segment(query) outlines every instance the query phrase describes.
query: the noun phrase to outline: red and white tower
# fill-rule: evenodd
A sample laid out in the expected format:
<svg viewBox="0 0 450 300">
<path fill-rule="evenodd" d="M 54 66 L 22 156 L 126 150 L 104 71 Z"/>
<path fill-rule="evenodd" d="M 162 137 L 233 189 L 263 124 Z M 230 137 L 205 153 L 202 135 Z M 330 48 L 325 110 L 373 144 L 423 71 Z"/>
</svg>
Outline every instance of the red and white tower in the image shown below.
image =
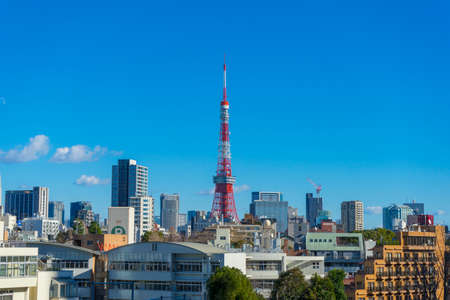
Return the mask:
<svg viewBox="0 0 450 300">
<path fill-rule="evenodd" d="M 226 86 L 226 65 L 224 62 L 224 77 L 223 98 L 221 102 L 221 112 L 220 117 L 221 121 L 219 139 L 219 150 L 216 176 L 212 177 L 215 184 L 215 188 L 214 199 L 211 214 L 212 217 L 217 217 L 225 222 L 240 223 L 237 213 L 234 199 L 233 186 L 235 182 L 235 177 L 232 176 L 230 143 L 229 132 L 229 102 L 227 101 Z"/>
</svg>

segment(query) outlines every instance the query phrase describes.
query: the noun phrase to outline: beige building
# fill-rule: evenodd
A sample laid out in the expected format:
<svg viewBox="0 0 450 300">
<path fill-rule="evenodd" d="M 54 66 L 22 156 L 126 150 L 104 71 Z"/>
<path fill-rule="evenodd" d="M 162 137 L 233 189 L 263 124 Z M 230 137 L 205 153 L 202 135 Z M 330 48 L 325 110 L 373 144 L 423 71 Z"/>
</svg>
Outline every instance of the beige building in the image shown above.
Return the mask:
<svg viewBox="0 0 450 300">
<path fill-rule="evenodd" d="M 445 235 L 443 226 L 411 226 L 407 231 L 397 232 L 397 239 L 395 244 L 378 245 L 374 249 L 374 256 L 364 261 L 364 268 L 355 277 L 355 286 L 346 292 L 349 300 L 413 300 L 444 299 L 444 292 L 445 262 L 444 256 L 445 250 Z"/>
<path fill-rule="evenodd" d="M 345 201 L 341 203 L 341 220 L 343 227 L 343 231 L 348 232 L 359 231 L 364 229 L 364 212 L 363 205 L 362 201 Z"/>
</svg>

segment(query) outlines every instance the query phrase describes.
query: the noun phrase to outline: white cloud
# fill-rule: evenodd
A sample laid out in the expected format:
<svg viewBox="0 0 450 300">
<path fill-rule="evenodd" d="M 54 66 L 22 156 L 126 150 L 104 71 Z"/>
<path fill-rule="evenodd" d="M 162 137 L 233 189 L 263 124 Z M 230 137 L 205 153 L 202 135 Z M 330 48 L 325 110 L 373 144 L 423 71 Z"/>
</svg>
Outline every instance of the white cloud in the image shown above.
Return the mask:
<svg viewBox="0 0 450 300">
<path fill-rule="evenodd" d="M 440 209 L 438 210 L 434 213 L 434 215 L 441 216 L 446 214 L 447 213 L 443 210 Z"/>
<path fill-rule="evenodd" d="M 245 184 L 241 185 L 234 186 L 234 193 L 238 193 L 250 190 L 250 186 L 249 186 Z"/>
<path fill-rule="evenodd" d="M 104 155 L 107 151 L 107 148 L 103 147 L 97 145 L 92 149 L 85 145 L 75 145 L 70 147 L 63 147 L 57 148 L 54 154 L 51 159 L 51 161 L 59 163 L 76 163 L 88 161 L 93 161 L 98 160 L 100 156 Z"/>
<path fill-rule="evenodd" d="M 13 149 L 9 150 L 5 152 L 0 150 L 0 162 L 12 163 L 25 162 L 35 160 L 42 156 L 47 154 L 49 150 L 49 138 L 44 135 L 37 135 L 29 139 L 29 143 L 24 146 L 18 146 Z"/>
<path fill-rule="evenodd" d="M 198 195 L 203 195 L 201 196 L 209 195 L 213 195 L 215 190 L 216 189 L 212 188 L 208 190 L 200 190 L 202 191 L 198 192 Z"/>
<path fill-rule="evenodd" d="M 369 214 L 375 215 L 376 214 L 381 214 L 382 212 L 382 207 L 380 206 L 368 206 L 370 207 L 366 207 L 366 212 Z"/>
<path fill-rule="evenodd" d="M 235 194 L 246 191 L 250 190 L 250 186 L 243 184 L 244 185 L 240 185 L 234 186 L 234 192 Z M 206 196 L 209 195 L 214 195 L 215 189 L 214 187 L 208 190 L 201 190 L 199 193 L 198 191 L 198 195 Z"/>
<path fill-rule="evenodd" d="M 75 181 L 75 184 L 80 185 L 86 186 L 99 185 L 106 184 L 110 181 L 106 179 L 101 179 L 95 176 L 91 175 L 87 175 L 83 174 Z"/>
</svg>

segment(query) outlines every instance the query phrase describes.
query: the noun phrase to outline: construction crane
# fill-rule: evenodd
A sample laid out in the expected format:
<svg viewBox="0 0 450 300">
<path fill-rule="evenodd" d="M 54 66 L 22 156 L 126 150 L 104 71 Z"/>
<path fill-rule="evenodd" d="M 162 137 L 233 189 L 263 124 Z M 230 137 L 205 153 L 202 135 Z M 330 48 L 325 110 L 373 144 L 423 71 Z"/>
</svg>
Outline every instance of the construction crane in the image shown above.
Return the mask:
<svg viewBox="0 0 450 300">
<path fill-rule="evenodd" d="M 320 193 L 322 189 L 322 186 L 320 185 L 318 185 L 312 181 L 312 180 L 308 178 L 307 180 L 315 187 L 317 196 L 319 196 Z"/>
</svg>

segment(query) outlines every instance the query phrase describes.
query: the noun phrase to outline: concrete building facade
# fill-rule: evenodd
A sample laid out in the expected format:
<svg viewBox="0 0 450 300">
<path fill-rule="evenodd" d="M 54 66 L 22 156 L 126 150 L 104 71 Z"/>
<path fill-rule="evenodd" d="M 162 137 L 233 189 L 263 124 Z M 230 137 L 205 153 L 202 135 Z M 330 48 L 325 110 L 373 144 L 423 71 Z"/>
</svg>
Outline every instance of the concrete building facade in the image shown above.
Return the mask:
<svg viewBox="0 0 450 300">
<path fill-rule="evenodd" d="M 352 275 L 361 270 L 365 255 L 364 243 L 362 234 L 358 233 L 344 233 L 322 232 L 308 232 L 306 236 L 306 248 L 308 255 L 315 256 L 325 256 L 325 273 L 333 269 L 342 269 L 348 274 Z"/>
<path fill-rule="evenodd" d="M 237 268 L 248 276 L 255 290 L 267 297 L 273 288 L 273 284 L 281 272 L 288 270 L 295 267 L 299 267 L 308 279 L 314 274 L 324 275 L 323 257 L 288 256 L 284 253 L 250 252 L 227 252 L 226 250 L 203 244 L 183 242 L 174 243 L 155 242 L 139 243 L 117 248 L 108 252 L 108 280 L 114 283 L 108 291 L 108 299 L 129 299 L 134 288 L 134 299 L 182 299 L 207 300 L 206 282 L 216 269 L 225 266 Z"/>
<path fill-rule="evenodd" d="M 108 207 L 108 233 L 113 234 L 123 234 L 127 235 L 128 243 L 135 243 L 135 222 L 134 224 L 135 216 L 135 212 L 133 207 Z"/>
<path fill-rule="evenodd" d="M 152 197 L 148 196 L 139 196 L 135 197 L 129 197 L 129 206 L 134 208 L 135 219 L 134 217 L 136 240 L 138 241 L 145 232 L 152 230 L 153 226 L 154 202 Z"/>
<path fill-rule="evenodd" d="M 407 300 L 424 299 L 431 299 L 444 300 L 445 294 L 444 280 L 445 276 L 445 231 L 443 226 L 411 226 L 406 231 L 397 232 L 397 244 L 389 245 L 379 245 L 374 248 L 374 256 L 365 261 L 363 270 L 355 275 L 355 285 L 347 294 L 349 300 L 390 299 L 403 299 Z"/>
<path fill-rule="evenodd" d="M 341 203 L 341 222 L 343 226 L 343 230 L 346 232 L 361 231 L 364 229 L 364 210 L 362 201 L 345 201 Z"/>
<path fill-rule="evenodd" d="M 166 229 L 168 231 L 172 230 L 177 231 L 179 223 L 179 198 L 180 200 L 179 194 L 175 193 L 176 194 L 164 194 L 164 193 L 160 195 L 160 207 L 161 227 Z"/>
<path fill-rule="evenodd" d="M 11 300 L 23 300 L 36 299 L 37 277 L 37 267 L 38 249 L 34 248 L 10 247 L 0 247 L 0 299 Z"/>
<path fill-rule="evenodd" d="M 23 230 L 28 231 L 38 231 L 38 237 L 46 239 L 55 239 L 60 230 L 60 224 L 58 220 L 48 219 L 41 217 L 35 217 L 31 218 L 26 218 L 22 220 L 22 224 Z"/>
</svg>

